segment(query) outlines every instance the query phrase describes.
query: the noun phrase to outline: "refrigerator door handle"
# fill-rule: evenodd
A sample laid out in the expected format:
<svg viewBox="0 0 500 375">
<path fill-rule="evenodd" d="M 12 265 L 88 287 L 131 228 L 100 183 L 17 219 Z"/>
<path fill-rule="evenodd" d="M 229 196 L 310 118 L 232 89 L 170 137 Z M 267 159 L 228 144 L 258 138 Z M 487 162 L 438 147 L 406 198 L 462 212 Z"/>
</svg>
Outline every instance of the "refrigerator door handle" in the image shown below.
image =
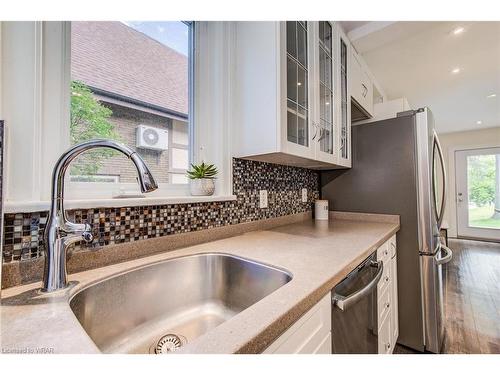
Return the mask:
<svg viewBox="0 0 500 375">
<path fill-rule="evenodd" d="M 373 262 L 372 267 L 379 268 L 374 278 L 365 286 L 361 289 L 356 291 L 348 296 L 344 296 L 336 293 L 335 292 L 332 298 L 332 304 L 342 311 L 344 311 L 361 299 L 370 293 L 377 286 L 378 282 L 381 278 L 383 273 L 383 264 L 383 261 Z"/>
<path fill-rule="evenodd" d="M 436 265 L 442 265 L 447 263 L 451 261 L 453 256 L 453 254 L 452 250 L 448 247 L 444 245 L 441 244 L 441 249 L 445 252 L 445 256 L 443 257 L 439 257 L 439 250 L 435 256 Z"/>
<path fill-rule="evenodd" d="M 436 200 L 436 193 L 435 178 L 436 170 L 435 166 L 436 150 L 439 154 L 439 160 L 441 165 L 442 175 L 442 196 L 440 208 L 439 213 L 437 211 L 437 207 L 435 207 L 435 211 L 438 229 L 441 229 L 443 219 L 447 196 L 447 177 L 442 149 L 440 144 L 439 139 L 435 130 L 433 130 L 433 147 L 432 176 L 432 190 L 434 201 Z"/>
</svg>

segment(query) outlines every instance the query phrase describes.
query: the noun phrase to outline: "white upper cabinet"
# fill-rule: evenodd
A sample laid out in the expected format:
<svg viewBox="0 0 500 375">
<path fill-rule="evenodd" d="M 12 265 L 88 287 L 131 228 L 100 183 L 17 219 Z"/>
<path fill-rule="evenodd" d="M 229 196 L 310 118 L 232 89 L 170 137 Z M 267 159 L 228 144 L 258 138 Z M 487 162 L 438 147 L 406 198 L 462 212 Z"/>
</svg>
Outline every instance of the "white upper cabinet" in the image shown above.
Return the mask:
<svg viewBox="0 0 500 375">
<path fill-rule="evenodd" d="M 286 82 L 286 87 L 282 95 L 285 100 L 286 114 L 283 120 L 287 125 L 283 127 L 282 136 L 283 150 L 291 154 L 307 158 L 314 158 L 315 152 L 313 141 L 315 140 L 317 124 L 314 119 L 315 81 L 315 52 L 314 23 L 305 21 L 292 21 L 280 23 L 280 38 L 282 47 L 280 49 L 280 60 L 285 63 L 280 75 L 282 82 Z"/>
<path fill-rule="evenodd" d="M 361 119 L 373 116 L 373 82 L 369 71 L 361 56 L 356 52 L 354 48 L 351 48 L 350 70 L 349 81 L 349 86 L 352 99 L 356 109 L 360 111 L 359 113 L 353 113 L 352 122 Z"/>
<path fill-rule="evenodd" d="M 316 159 L 332 164 L 336 164 L 337 154 L 337 150 L 335 149 L 337 128 L 335 98 L 337 94 L 337 90 L 335 86 L 335 71 L 334 28 L 332 23 L 327 21 L 318 21 L 310 24 L 318 30 L 314 33 L 318 36 L 314 40 L 315 45 L 316 61 L 315 67 L 317 71 L 314 90 L 315 95 L 314 100 L 317 112 L 316 121 L 313 122 L 313 128 L 314 134 L 312 138 L 315 145 L 316 153 Z"/>
<path fill-rule="evenodd" d="M 232 118 L 234 124 L 233 131 L 234 156 L 274 163 L 292 165 L 315 169 L 327 169 L 350 166 L 350 134 L 350 122 L 347 112 L 344 117 L 345 148 L 344 157 L 339 159 L 341 148 L 341 111 L 340 49 L 336 25 L 331 22 L 288 21 L 284 22 L 235 22 L 235 73 Z M 346 85 L 344 95 L 345 103 L 348 107 L 350 103 Z"/>
</svg>

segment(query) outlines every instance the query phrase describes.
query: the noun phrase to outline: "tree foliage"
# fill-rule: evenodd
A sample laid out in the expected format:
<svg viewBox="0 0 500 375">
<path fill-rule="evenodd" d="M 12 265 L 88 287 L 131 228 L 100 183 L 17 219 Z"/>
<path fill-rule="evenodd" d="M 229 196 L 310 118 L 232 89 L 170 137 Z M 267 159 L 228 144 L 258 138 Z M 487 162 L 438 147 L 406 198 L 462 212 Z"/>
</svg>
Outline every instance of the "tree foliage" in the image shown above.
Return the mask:
<svg viewBox="0 0 500 375">
<path fill-rule="evenodd" d="M 469 201 L 479 206 L 488 205 L 494 203 L 495 197 L 495 180 L 496 176 L 495 167 L 495 155 L 476 155 L 468 157 L 468 179 Z"/>
<path fill-rule="evenodd" d="M 106 139 L 121 140 L 113 125 L 109 120 L 113 112 L 97 100 L 88 86 L 79 81 L 71 81 L 71 107 L 70 136 L 71 144 L 75 144 L 92 139 Z M 88 176 L 95 175 L 102 166 L 105 160 L 115 155 L 115 151 L 106 149 L 98 149 L 84 152 L 72 165 L 71 174 Z"/>
</svg>

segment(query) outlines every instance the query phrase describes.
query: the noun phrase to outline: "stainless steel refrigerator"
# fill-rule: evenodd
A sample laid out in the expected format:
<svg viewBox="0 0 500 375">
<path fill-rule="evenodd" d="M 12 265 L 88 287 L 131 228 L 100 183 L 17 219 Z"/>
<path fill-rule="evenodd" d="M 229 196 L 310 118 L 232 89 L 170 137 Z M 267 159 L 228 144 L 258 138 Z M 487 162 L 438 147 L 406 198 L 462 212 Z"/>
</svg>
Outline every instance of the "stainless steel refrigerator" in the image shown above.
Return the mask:
<svg viewBox="0 0 500 375">
<path fill-rule="evenodd" d="M 352 127 L 352 169 L 321 172 L 322 198 L 329 200 L 330 210 L 364 212 L 400 215 L 401 228 L 397 235 L 398 296 L 399 300 L 399 343 L 420 351 L 440 352 L 444 337 L 444 294 L 443 267 L 452 258 L 452 251 L 440 243 L 439 232 L 445 207 L 447 182 L 442 152 L 434 126 L 433 115 L 427 107 L 418 110 L 399 113 L 395 118 L 359 125 Z"/>
</svg>

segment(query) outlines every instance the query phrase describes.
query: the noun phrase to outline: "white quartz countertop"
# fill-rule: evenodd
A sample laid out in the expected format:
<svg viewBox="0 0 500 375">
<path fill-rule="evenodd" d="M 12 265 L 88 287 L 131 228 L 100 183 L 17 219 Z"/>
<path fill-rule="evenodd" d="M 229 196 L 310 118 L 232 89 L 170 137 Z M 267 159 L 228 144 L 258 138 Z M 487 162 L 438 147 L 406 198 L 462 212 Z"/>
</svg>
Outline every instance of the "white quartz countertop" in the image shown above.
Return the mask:
<svg viewBox="0 0 500 375">
<path fill-rule="evenodd" d="M 73 286 L 63 291 L 49 295 L 39 294 L 40 282 L 3 290 L 1 310 L 1 344 L 3 353 L 15 352 L 98 353 L 98 349 L 81 326 L 69 307 L 68 301 L 75 293 L 96 281 L 138 266 L 186 255 L 219 252 L 238 256 L 284 269 L 293 274 L 292 280 L 266 297 L 212 330 L 197 338 L 181 349 L 180 353 L 259 353 L 264 349 L 326 294 L 355 267 L 399 230 L 399 216 L 335 213 L 329 222 L 315 222 L 311 220 L 254 232 L 113 265 L 70 275 L 69 279 Z"/>
</svg>

